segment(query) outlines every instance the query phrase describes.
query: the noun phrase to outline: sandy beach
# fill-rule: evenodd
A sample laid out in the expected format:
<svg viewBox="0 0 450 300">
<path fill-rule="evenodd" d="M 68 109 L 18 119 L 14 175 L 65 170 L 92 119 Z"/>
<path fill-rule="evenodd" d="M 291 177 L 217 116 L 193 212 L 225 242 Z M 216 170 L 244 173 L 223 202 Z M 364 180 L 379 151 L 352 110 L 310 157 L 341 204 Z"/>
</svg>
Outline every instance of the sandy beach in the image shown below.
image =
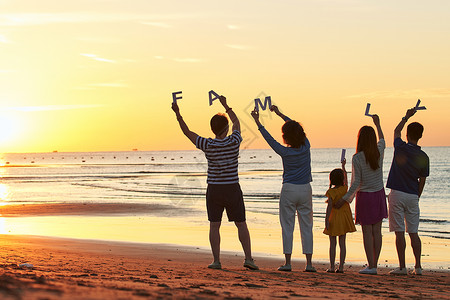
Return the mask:
<svg viewBox="0 0 450 300">
<path fill-rule="evenodd" d="M 299 297 L 352 299 L 363 297 L 373 299 L 390 297 L 408 299 L 418 298 L 429 299 L 450 299 L 448 288 L 450 281 L 450 273 L 438 271 L 427 271 L 421 276 L 390 276 L 387 269 L 380 269 L 379 275 L 371 276 L 364 276 L 357 274 L 358 266 L 347 265 L 345 274 L 330 274 L 325 272 L 326 266 L 317 264 L 318 273 L 303 273 L 304 262 L 300 260 L 294 261 L 294 272 L 284 273 L 275 270 L 282 263 L 278 258 L 254 257 L 261 270 L 257 271 L 246 270 L 242 266 L 242 254 L 237 252 L 226 252 L 221 256 L 223 270 L 212 270 L 205 268 L 212 258 L 209 251 L 200 248 L 170 245 L 129 243 L 8 235 L 0 235 L 0 247 L 0 298 L 5 299 L 141 299 L 145 298 L 176 299 L 213 299 L 217 298 L 234 299 L 301 298 Z M 33 268 L 19 267 L 23 263 L 33 264 Z"/>
</svg>

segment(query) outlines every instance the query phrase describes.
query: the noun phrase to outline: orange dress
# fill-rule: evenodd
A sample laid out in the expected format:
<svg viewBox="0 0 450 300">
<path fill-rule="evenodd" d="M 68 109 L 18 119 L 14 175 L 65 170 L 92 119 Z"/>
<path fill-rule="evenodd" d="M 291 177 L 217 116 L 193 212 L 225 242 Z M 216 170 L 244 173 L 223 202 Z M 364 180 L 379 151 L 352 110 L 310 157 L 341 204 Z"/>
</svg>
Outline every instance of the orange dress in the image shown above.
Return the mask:
<svg viewBox="0 0 450 300">
<path fill-rule="evenodd" d="M 324 230 L 323 233 L 332 236 L 338 236 L 343 235 L 349 232 L 355 232 L 356 230 L 352 215 L 351 209 L 349 203 L 345 202 L 341 208 L 337 209 L 333 207 L 330 214 L 329 223 L 329 228 Z M 326 192 L 326 196 L 331 200 L 333 205 L 337 203 L 346 193 L 349 187 L 345 185 L 337 188 L 331 188 Z"/>
</svg>

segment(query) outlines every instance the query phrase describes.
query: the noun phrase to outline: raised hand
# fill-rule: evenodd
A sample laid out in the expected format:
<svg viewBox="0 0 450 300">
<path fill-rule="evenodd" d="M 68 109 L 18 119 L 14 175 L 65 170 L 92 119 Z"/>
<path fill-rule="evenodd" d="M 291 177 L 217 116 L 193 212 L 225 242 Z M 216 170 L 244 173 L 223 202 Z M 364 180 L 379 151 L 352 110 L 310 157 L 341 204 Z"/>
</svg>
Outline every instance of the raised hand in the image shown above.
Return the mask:
<svg viewBox="0 0 450 300">
<path fill-rule="evenodd" d="M 380 125 L 380 119 L 378 115 L 377 114 L 373 114 L 375 115 L 372 115 L 372 118 L 375 125 L 378 126 Z"/>
<path fill-rule="evenodd" d="M 225 107 L 227 106 L 226 97 L 222 95 L 220 95 L 219 98 L 220 103 Z"/>
<path fill-rule="evenodd" d="M 179 108 L 177 103 L 175 102 L 176 103 L 172 103 L 172 109 L 177 115 L 179 112 Z"/>
<path fill-rule="evenodd" d="M 416 112 L 417 111 L 415 107 L 414 108 L 408 109 L 406 113 L 405 118 L 408 119 L 413 116 Z"/>
<path fill-rule="evenodd" d="M 276 105 L 272 105 L 270 108 L 270 111 L 275 112 L 277 114 L 281 113 L 280 112 L 277 106 Z"/>
<path fill-rule="evenodd" d="M 253 110 L 251 113 L 251 115 L 257 123 L 259 120 L 259 111 Z"/>
</svg>

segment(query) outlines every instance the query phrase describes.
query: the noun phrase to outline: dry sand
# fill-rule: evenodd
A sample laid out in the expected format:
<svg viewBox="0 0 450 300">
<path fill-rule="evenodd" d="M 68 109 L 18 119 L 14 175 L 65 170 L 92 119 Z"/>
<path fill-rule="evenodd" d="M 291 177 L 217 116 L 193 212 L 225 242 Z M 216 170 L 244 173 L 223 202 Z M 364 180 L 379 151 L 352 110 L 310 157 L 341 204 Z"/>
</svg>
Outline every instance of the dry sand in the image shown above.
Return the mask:
<svg viewBox="0 0 450 300">
<path fill-rule="evenodd" d="M 409 299 L 449 299 L 450 272 L 426 271 L 423 276 L 390 276 L 387 269 L 379 269 L 379 275 L 361 275 L 357 273 L 358 267 L 346 266 L 346 274 L 330 274 L 325 272 L 326 265 L 316 265 L 317 273 L 303 273 L 304 261 L 294 261 L 294 271 L 286 273 L 275 271 L 282 261 L 263 257 L 254 258 L 262 270 L 258 271 L 245 270 L 242 266 L 242 254 L 224 253 L 221 258 L 223 270 L 210 270 L 205 267 L 211 260 L 211 254 L 205 249 L 166 245 L 140 244 L 49 238 L 26 236 L 0 235 L 0 299 L 143 299 L 147 298 L 174 299 L 249 299 L 300 298 L 304 297 L 354 299 L 363 297 L 367 299 L 386 298 L 390 297 Z M 32 264 L 34 268 L 19 268 L 22 263 Z"/>
</svg>

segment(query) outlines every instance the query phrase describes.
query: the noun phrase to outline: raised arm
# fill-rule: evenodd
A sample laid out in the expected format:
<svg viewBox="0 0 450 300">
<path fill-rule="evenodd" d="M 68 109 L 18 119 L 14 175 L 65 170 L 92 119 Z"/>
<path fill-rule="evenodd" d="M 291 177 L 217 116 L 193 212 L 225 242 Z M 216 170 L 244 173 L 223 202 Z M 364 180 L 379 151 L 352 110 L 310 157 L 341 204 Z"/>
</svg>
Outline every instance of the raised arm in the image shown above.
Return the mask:
<svg viewBox="0 0 450 300">
<path fill-rule="evenodd" d="M 381 128 L 379 116 L 375 114 L 371 116 L 373 117 L 372 118 L 377 130 L 379 140 L 382 139 L 384 139 L 384 135 Z"/>
<path fill-rule="evenodd" d="M 239 131 L 240 133 L 240 124 L 239 120 L 234 112 L 231 107 L 229 107 L 226 101 L 226 97 L 222 95 L 219 98 L 220 103 L 222 104 L 226 111 L 226 112 L 230 118 L 230 119 L 232 123 L 232 131 Z"/>
<path fill-rule="evenodd" d="M 416 108 L 412 108 L 407 110 L 406 114 L 402 119 L 397 126 L 394 131 L 394 140 L 397 138 L 401 138 L 401 132 L 409 118 L 413 116 L 416 112 Z"/>
<path fill-rule="evenodd" d="M 180 113 L 177 103 L 172 103 L 172 109 L 175 113 L 181 129 L 185 136 L 189 138 L 189 139 L 194 145 L 196 144 L 196 140 L 198 136 L 197 134 L 189 130 L 188 126 L 187 125 L 184 121 Z"/>
<path fill-rule="evenodd" d="M 259 112 L 255 110 L 251 111 L 251 115 L 254 119 L 256 124 L 257 124 L 259 130 L 266 141 L 273 150 L 278 154 L 282 156 L 286 155 L 287 148 L 283 146 L 274 139 L 267 131 L 261 123 L 259 119 Z"/>
<path fill-rule="evenodd" d="M 279 109 L 276 105 L 272 105 L 270 108 L 271 111 L 274 112 L 285 121 L 287 121 L 291 120 L 291 119 L 279 111 Z"/>
<path fill-rule="evenodd" d="M 260 121 L 259 118 L 259 112 L 257 110 L 253 110 L 251 113 L 251 115 L 255 121 L 255 122 L 258 127 L 259 128 L 263 126 Z"/>
<path fill-rule="evenodd" d="M 357 163 L 354 157 L 353 156 L 352 163 L 352 182 L 350 187 L 346 194 L 333 206 L 336 208 L 340 208 L 345 202 L 346 201 L 350 203 L 354 200 L 353 199 L 361 184 L 361 168 Z"/>
<path fill-rule="evenodd" d="M 348 186 L 348 179 L 347 172 L 345 167 L 346 161 L 345 157 L 344 160 L 340 163 L 342 164 L 342 168 L 344 175 L 344 185 L 347 186 Z"/>
</svg>

